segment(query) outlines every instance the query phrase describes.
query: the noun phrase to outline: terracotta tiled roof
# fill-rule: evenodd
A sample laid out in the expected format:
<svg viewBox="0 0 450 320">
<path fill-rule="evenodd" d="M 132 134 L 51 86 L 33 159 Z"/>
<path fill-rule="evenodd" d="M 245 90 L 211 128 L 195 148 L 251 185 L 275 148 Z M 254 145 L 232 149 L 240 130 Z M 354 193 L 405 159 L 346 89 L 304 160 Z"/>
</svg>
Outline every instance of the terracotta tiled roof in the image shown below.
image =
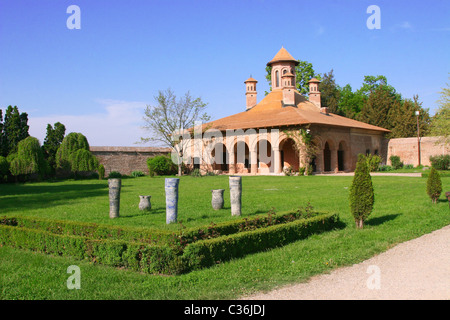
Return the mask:
<svg viewBox="0 0 450 320">
<path fill-rule="evenodd" d="M 204 124 L 204 128 L 211 129 L 217 129 L 223 131 L 228 129 L 233 130 L 239 129 L 260 128 L 266 128 L 286 126 L 312 124 L 327 125 L 341 127 L 357 128 L 385 132 L 390 132 L 389 130 L 333 114 L 332 113 L 326 114 L 320 112 L 319 108 L 309 101 L 297 91 L 295 91 L 295 103 L 298 107 L 284 107 L 282 102 L 283 96 L 282 90 L 273 90 L 260 102 L 254 107 L 248 110 Z"/>
<path fill-rule="evenodd" d="M 317 78 L 312 78 L 312 79 L 307 82 L 309 83 L 311 82 L 316 83 L 320 83 L 320 80 L 316 79 Z"/>
<path fill-rule="evenodd" d="M 291 56 L 287 50 L 282 47 L 279 51 L 270 62 L 267 63 L 267 65 L 270 65 L 276 62 L 290 61 L 295 62 L 296 66 L 297 64 L 298 66 L 299 62 Z"/>
<path fill-rule="evenodd" d="M 258 81 L 251 77 L 249 78 L 245 81 L 244 82 L 244 83 L 249 82 L 258 82 Z"/>
</svg>

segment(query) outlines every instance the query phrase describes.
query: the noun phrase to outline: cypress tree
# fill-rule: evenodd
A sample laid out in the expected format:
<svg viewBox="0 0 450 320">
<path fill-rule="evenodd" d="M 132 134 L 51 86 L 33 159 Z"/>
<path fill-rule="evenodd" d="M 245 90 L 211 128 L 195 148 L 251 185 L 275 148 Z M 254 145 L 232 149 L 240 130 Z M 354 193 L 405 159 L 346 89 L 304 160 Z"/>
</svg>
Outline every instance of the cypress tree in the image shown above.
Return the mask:
<svg viewBox="0 0 450 320">
<path fill-rule="evenodd" d="M 436 169 L 432 167 L 428 178 L 427 181 L 427 193 L 430 197 L 433 203 L 437 203 L 438 198 L 439 198 L 442 191 L 442 184 L 439 173 Z"/>
<path fill-rule="evenodd" d="M 354 217 L 357 228 L 362 229 L 364 222 L 370 214 L 373 208 L 374 202 L 374 192 L 370 174 L 369 169 L 367 165 L 367 161 L 364 155 L 359 154 L 355 172 L 350 190 L 350 197 L 349 195 L 351 213 Z"/>
</svg>

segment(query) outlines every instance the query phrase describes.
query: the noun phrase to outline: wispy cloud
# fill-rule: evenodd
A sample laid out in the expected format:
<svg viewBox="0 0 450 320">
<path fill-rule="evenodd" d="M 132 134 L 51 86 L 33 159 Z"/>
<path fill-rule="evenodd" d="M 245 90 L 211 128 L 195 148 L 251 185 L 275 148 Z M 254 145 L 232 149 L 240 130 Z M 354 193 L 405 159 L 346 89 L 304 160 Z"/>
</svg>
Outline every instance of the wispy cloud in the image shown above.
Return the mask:
<svg viewBox="0 0 450 320">
<path fill-rule="evenodd" d="M 407 21 L 403 21 L 403 22 L 396 24 L 390 28 L 391 30 L 391 31 L 408 30 L 412 30 L 414 29 L 413 25 L 409 22 Z"/>
<path fill-rule="evenodd" d="M 66 127 L 66 134 L 70 132 L 81 132 L 86 136 L 91 146 L 131 146 L 141 138 L 147 134 L 141 127 L 144 124 L 142 119 L 146 103 L 140 102 L 121 101 L 108 99 L 103 99 L 95 101 L 100 105 L 98 112 L 90 114 L 80 115 L 57 114 L 48 116 L 38 117 L 34 117 L 32 113 L 29 114 L 30 135 L 35 136 L 43 143 L 46 133 L 46 128 L 47 124 L 53 124 L 57 122 L 63 123 Z"/>
<path fill-rule="evenodd" d="M 324 26 L 320 26 L 316 29 L 315 34 L 317 36 L 319 36 L 325 33 L 325 28 Z"/>
</svg>

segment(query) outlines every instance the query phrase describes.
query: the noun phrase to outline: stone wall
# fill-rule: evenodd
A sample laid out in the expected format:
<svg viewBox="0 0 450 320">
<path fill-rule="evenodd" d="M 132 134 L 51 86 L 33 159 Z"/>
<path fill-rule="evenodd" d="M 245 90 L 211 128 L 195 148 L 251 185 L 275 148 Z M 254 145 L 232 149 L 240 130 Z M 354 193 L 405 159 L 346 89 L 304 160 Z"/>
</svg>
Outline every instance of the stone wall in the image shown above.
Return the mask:
<svg viewBox="0 0 450 320">
<path fill-rule="evenodd" d="M 387 140 L 387 139 L 383 141 L 382 156 L 385 163 L 391 165 L 389 158 L 391 155 L 399 156 L 401 160 L 404 164 L 411 164 L 417 167 L 418 163 L 418 142 L 417 137 L 413 137 L 409 138 L 399 138 Z M 441 143 L 437 143 L 440 137 L 422 137 L 420 140 L 421 164 L 429 166 L 430 165 L 429 157 L 439 155 L 450 154 L 450 148 Z"/>
<path fill-rule="evenodd" d="M 104 147 L 94 146 L 89 149 L 98 159 L 100 163 L 104 165 L 105 169 L 105 173 L 106 177 L 111 171 L 117 171 L 123 174 L 129 175 L 134 171 L 141 171 L 147 174 L 149 173 L 147 165 L 147 159 L 158 155 L 166 155 L 170 154 L 171 148 L 143 147 Z"/>
</svg>

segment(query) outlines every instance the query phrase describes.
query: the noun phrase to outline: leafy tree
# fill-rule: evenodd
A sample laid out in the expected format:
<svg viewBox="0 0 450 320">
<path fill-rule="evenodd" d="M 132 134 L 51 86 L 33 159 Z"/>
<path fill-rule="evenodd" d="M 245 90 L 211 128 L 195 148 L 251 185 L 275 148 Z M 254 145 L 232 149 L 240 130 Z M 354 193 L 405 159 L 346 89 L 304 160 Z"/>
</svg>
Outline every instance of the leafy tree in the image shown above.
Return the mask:
<svg viewBox="0 0 450 320">
<path fill-rule="evenodd" d="M 11 162 L 10 163 L 10 170 L 13 176 L 35 174 L 39 174 L 41 177 L 48 172 L 48 164 L 44 158 L 44 155 L 39 142 L 37 138 L 30 136 L 18 142 L 17 153 L 10 155 Z"/>
<path fill-rule="evenodd" d="M 352 88 L 348 83 L 345 87 L 338 87 L 340 91 L 339 94 L 339 98 L 338 107 L 341 114 L 346 117 L 353 119 L 357 119 L 362 109 L 367 98 L 362 92 L 358 90 L 353 93 Z"/>
<path fill-rule="evenodd" d="M 389 116 L 389 112 L 392 106 L 396 101 L 396 96 L 389 89 L 382 85 L 380 85 L 371 92 L 360 113 L 358 116 L 358 120 L 373 125 L 388 129 L 391 127 L 390 122 Z"/>
<path fill-rule="evenodd" d="M 433 203 L 437 203 L 438 198 L 439 198 L 442 191 L 442 183 L 441 181 L 439 172 L 433 167 L 432 167 L 429 174 L 427 181 L 427 193 L 431 199 Z"/>
<path fill-rule="evenodd" d="M 57 169 L 60 169 L 64 171 L 71 171 L 75 173 L 75 175 L 80 171 L 93 171 L 98 169 L 98 162 L 94 155 L 89 150 L 89 144 L 86 137 L 83 134 L 71 132 L 65 137 L 62 142 L 56 153 L 56 161 Z"/>
<path fill-rule="evenodd" d="M 442 88 L 441 95 L 440 99 L 438 101 L 439 107 L 432 120 L 430 134 L 436 136 L 442 137 L 440 142 L 446 143 L 445 144 L 450 146 L 450 86 L 447 82 L 447 88 Z"/>
<path fill-rule="evenodd" d="M 29 136 L 28 129 L 29 131 L 28 121 L 28 117 L 27 113 L 19 113 L 17 106 L 12 107 L 10 104 L 6 110 L 6 111 L 2 127 L 2 142 L 3 146 L 2 155 L 6 156 L 11 153 L 15 153 L 17 150 L 17 146 L 19 142 Z"/>
<path fill-rule="evenodd" d="M 1 156 L 0 157 L 0 182 L 6 180 L 7 176 L 9 173 L 9 163 L 5 157 Z"/>
<path fill-rule="evenodd" d="M 305 95 L 309 93 L 309 86 L 308 82 L 314 77 L 321 79 L 320 75 L 315 73 L 314 69 L 312 64 L 306 61 L 298 60 L 299 64 L 295 67 L 296 79 L 296 88 L 301 94 Z M 269 83 L 270 87 L 270 90 L 272 90 L 271 85 L 271 73 L 272 67 L 267 65 L 266 70 L 266 79 Z M 264 93 L 267 95 L 269 92 Z"/>
<path fill-rule="evenodd" d="M 334 79 L 333 68 L 329 73 L 325 73 L 321 82 L 319 85 L 319 89 L 321 93 L 321 107 L 327 107 L 329 112 L 336 114 L 343 114 L 339 109 L 340 91 Z"/>
<path fill-rule="evenodd" d="M 66 129 L 64 125 L 59 122 L 56 122 L 53 127 L 49 123 L 47 126 L 47 133 L 42 147 L 44 152 L 44 157 L 48 162 L 52 170 L 56 170 L 56 154 L 58 149 L 64 138 Z"/>
<path fill-rule="evenodd" d="M 144 120 L 145 122 L 144 128 L 150 131 L 152 135 L 149 137 L 141 138 L 141 142 L 150 142 L 162 143 L 175 149 L 178 155 L 182 158 L 184 151 L 187 146 L 183 137 L 188 134 L 186 130 L 193 128 L 197 121 L 208 122 L 211 117 L 204 111 L 207 105 L 199 98 L 193 98 L 188 91 L 182 98 L 178 99 L 171 89 L 163 91 L 160 90 L 158 96 L 155 97 L 156 105 L 146 105 Z M 182 161 L 178 162 L 178 175 L 182 174 Z"/>
<path fill-rule="evenodd" d="M 89 150 L 83 149 L 79 149 L 70 154 L 69 160 L 71 164 L 71 170 L 76 173 L 79 172 L 84 172 L 97 170 L 99 165 L 97 158 L 94 156 L 92 154 Z"/>
<path fill-rule="evenodd" d="M 364 155 L 359 154 L 355 172 L 350 190 L 349 201 L 350 199 L 350 208 L 355 220 L 356 226 L 358 229 L 362 229 L 365 221 L 372 211 L 374 203 L 374 192 L 370 174 L 369 169 L 367 165 L 367 161 Z"/>
<path fill-rule="evenodd" d="M 417 136 L 417 120 L 416 111 L 419 111 L 419 132 L 420 136 L 428 135 L 430 123 L 430 118 L 428 109 L 422 108 L 422 103 L 418 101 L 418 96 L 414 95 L 413 100 L 407 99 L 401 101 L 394 100 L 388 115 L 390 123 L 388 129 L 392 131 L 388 136 L 390 138 L 412 137 Z"/>
</svg>

